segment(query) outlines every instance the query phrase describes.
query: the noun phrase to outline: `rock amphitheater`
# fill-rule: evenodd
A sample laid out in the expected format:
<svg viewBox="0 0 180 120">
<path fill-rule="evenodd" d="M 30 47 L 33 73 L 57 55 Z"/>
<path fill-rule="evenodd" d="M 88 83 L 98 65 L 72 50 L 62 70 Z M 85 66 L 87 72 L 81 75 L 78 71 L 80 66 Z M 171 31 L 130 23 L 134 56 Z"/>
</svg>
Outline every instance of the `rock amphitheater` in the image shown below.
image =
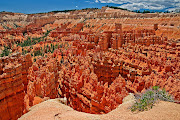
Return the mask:
<svg viewBox="0 0 180 120">
<path fill-rule="evenodd" d="M 50 118 L 46 117 L 41 119 L 88 119 L 92 117 L 91 119 L 121 119 L 116 116 L 118 110 L 125 114 L 120 109 L 123 99 L 131 93 L 136 94 L 142 93 L 153 86 L 158 86 L 164 89 L 175 98 L 176 103 L 172 103 L 177 110 L 179 110 L 180 92 L 180 13 L 155 13 L 143 14 L 103 7 L 102 9 L 95 9 L 80 10 L 63 13 L 26 14 L 16 13 L 8 13 L 4 12 L 0 13 L 0 51 L 1 55 L 5 51 L 7 46 L 10 53 L 8 56 L 4 56 L 0 57 L 0 120 L 16 120 L 19 118 L 23 120 L 37 119 L 38 115 L 34 114 L 30 115 L 28 119 L 28 114 L 32 112 L 33 107 L 44 104 L 49 101 L 65 98 L 66 105 L 63 105 L 59 102 L 49 103 L 49 105 L 57 104 L 62 110 L 64 109 L 72 111 L 71 117 L 65 116 L 58 117 L 58 114 L 54 114 L 55 118 Z M 130 117 L 121 117 L 124 119 L 145 119 L 143 114 L 139 114 L 141 117 L 131 115 Z M 173 119 L 180 119 L 180 113 L 176 111 L 178 116 Z M 51 109 L 50 105 L 43 109 Z M 168 106 L 171 103 L 161 103 Z M 33 118 L 32 116 L 37 116 L 37 118 Z M 154 119 L 153 117 L 146 119 Z M 68 105 L 72 108 L 67 108 Z M 50 115 L 53 113 L 47 113 Z"/>
</svg>

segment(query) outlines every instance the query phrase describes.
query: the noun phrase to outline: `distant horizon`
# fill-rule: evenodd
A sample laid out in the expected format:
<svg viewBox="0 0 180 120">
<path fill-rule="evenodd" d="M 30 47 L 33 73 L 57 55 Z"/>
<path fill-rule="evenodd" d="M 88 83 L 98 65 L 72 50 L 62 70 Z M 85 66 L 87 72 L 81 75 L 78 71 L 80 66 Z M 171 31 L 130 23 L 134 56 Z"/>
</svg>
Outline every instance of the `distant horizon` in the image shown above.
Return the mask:
<svg viewBox="0 0 180 120">
<path fill-rule="evenodd" d="M 0 3 L 0 12 L 4 12 L 3 11 L 7 12 L 20 13 L 28 14 L 43 13 L 47 13 L 53 11 L 73 10 L 74 9 L 79 10 L 87 8 L 96 8 L 100 9 L 104 6 L 108 5 L 109 6 L 113 6 L 127 9 L 133 11 L 141 11 L 141 12 L 145 10 L 156 12 L 161 12 L 172 11 L 176 9 L 180 9 L 180 0 L 165 0 L 167 1 L 158 0 L 154 1 L 150 0 L 151 1 L 145 0 L 134 0 L 136 1 L 130 0 L 68 0 L 64 1 L 60 0 L 33 0 L 29 1 L 19 0 L 13 1 L 15 0 L 7 0 L 9 1 L 2 0 Z"/>
</svg>

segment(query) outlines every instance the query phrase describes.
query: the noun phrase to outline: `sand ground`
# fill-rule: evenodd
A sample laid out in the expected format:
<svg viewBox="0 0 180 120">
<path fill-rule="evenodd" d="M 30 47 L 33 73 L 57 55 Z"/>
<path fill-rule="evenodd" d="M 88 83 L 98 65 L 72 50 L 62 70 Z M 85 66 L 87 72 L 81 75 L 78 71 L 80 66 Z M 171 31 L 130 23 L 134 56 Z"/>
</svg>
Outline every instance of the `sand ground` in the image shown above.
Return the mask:
<svg viewBox="0 0 180 120">
<path fill-rule="evenodd" d="M 27 113 L 20 118 L 18 119 L 21 120 L 180 120 L 180 104 L 173 103 L 169 102 L 161 101 L 157 104 L 151 109 L 147 111 L 135 113 L 132 113 L 129 108 L 130 105 L 131 107 L 132 102 L 122 103 L 124 104 L 119 105 L 116 109 L 112 111 L 107 114 L 101 115 L 90 114 L 73 110 L 72 108 L 61 103 L 60 103 L 58 99 L 51 99 L 36 105 L 30 108 L 30 112 Z"/>
</svg>

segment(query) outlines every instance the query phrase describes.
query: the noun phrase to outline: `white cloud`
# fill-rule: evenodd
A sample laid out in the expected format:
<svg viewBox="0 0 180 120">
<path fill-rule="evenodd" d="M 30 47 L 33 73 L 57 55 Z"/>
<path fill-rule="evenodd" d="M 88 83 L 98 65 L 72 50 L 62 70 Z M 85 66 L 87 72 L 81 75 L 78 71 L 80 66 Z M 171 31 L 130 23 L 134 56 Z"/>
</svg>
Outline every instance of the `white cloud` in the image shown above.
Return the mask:
<svg viewBox="0 0 180 120">
<path fill-rule="evenodd" d="M 147 9 L 156 10 L 160 10 L 165 8 L 165 6 L 161 5 L 157 5 L 142 3 L 133 3 L 129 4 L 125 4 L 118 7 L 125 8 L 130 10 L 134 10 Z"/>
<path fill-rule="evenodd" d="M 176 12 L 180 12 L 180 8 L 169 8 L 168 11 L 172 12 L 172 11 Z"/>
<path fill-rule="evenodd" d="M 94 2 L 88 1 L 84 1 L 91 4 L 94 4 Z"/>
<path fill-rule="evenodd" d="M 159 10 L 173 8 L 180 8 L 180 0 L 99 0 L 99 2 L 104 3 L 109 3 L 122 4 L 124 4 L 119 6 L 119 7 L 126 8 L 130 10 L 148 9 L 155 10 Z"/>
<path fill-rule="evenodd" d="M 99 0 L 95 0 L 96 3 L 99 3 Z"/>
</svg>

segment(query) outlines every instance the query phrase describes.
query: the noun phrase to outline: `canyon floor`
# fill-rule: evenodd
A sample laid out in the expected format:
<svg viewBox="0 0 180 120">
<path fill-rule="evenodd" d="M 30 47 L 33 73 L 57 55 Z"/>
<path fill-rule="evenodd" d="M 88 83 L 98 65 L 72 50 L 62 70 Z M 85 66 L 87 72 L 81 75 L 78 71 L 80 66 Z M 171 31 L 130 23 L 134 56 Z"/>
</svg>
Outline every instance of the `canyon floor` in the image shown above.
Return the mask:
<svg viewBox="0 0 180 120">
<path fill-rule="evenodd" d="M 36 105 L 30 108 L 30 112 L 27 113 L 17 120 L 179 120 L 180 116 L 180 104 L 178 104 L 170 102 L 161 101 L 158 103 L 151 109 L 147 111 L 135 113 L 132 113 L 129 108 L 133 102 L 127 102 L 120 105 L 114 110 L 108 113 L 109 114 L 98 115 L 81 112 L 76 111 L 74 110 L 70 107 L 61 103 L 60 103 L 58 99 L 50 99 L 46 101 Z"/>
</svg>

